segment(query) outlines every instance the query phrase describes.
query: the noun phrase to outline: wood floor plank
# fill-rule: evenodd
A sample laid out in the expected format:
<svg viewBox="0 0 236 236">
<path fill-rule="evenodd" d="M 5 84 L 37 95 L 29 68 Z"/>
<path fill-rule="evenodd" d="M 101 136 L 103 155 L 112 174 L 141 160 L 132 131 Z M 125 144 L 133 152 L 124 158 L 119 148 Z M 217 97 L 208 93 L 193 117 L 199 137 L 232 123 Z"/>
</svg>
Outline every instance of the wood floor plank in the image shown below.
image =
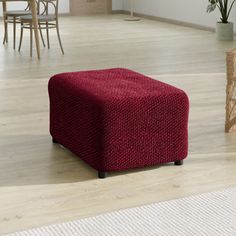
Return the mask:
<svg viewBox="0 0 236 236">
<path fill-rule="evenodd" d="M 119 209 L 201 193 L 236 185 L 236 133 L 224 134 L 225 104 L 225 51 L 235 46 L 236 42 L 217 42 L 213 33 L 144 19 L 140 22 L 123 22 L 124 15 L 112 15 L 110 16 L 76 17 L 62 17 L 60 25 L 63 43 L 65 50 L 65 56 L 61 56 L 55 33 L 52 34 L 51 50 L 43 49 L 40 62 L 35 58 L 30 59 L 29 52 L 28 38 L 26 33 L 22 53 L 14 52 L 10 41 L 8 46 L 0 46 L 0 207 L 0 234 L 47 224 L 77 219 Z M 183 89 L 190 95 L 189 151 L 189 156 L 184 165 L 179 167 L 171 165 L 114 173 L 104 180 L 97 179 L 97 173 L 68 151 L 57 145 L 53 145 L 48 130 L 48 105 L 47 84 L 51 75 L 58 72 L 105 68 L 111 67 L 125 67 L 136 70 Z"/>
</svg>

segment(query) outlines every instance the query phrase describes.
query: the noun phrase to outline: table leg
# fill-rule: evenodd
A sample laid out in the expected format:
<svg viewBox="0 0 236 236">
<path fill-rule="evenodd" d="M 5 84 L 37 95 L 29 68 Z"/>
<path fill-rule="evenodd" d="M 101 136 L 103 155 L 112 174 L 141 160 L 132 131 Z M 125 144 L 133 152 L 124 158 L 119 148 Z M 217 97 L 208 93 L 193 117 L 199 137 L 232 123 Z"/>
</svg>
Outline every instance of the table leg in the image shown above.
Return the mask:
<svg viewBox="0 0 236 236">
<path fill-rule="evenodd" d="M 3 12 L 4 26 L 4 35 L 3 44 L 8 43 L 8 33 L 7 24 L 6 20 L 7 20 L 5 13 L 7 9 L 5 8 L 7 8 L 6 5 L 6 0 L 3 0 L 2 3 Z"/>
<path fill-rule="evenodd" d="M 34 31 L 35 37 L 36 47 L 38 59 L 40 59 L 40 52 L 39 35 L 38 25 L 37 12 L 37 7 L 36 0 L 30 0 L 30 3 L 32 15 L 32 20 Z"/>
</svg>

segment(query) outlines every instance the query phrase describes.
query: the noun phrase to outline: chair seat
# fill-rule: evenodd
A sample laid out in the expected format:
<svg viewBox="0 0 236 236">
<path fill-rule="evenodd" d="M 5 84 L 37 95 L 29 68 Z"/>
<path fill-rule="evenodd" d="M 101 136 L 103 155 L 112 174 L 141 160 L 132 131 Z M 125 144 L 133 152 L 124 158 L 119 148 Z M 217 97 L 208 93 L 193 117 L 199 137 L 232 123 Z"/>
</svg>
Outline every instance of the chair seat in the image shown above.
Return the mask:
<svg viewBox="0 0 236 236">
<path fill-rule="evenodd" d="M 55 21 L 56 19 L 55 15 L 38 15 L 37 17 L 39 22 L 42 22 Z M 25 15 L 21 17 L 20 16 L 20 20 L 22 20 L 24 22 L 28 22 L 32 21 L 32 15 Z"/>
<path fill-rule="evenodd" d="M 31 11 L 20 10 L 16 10 L 14 11 L 6 11 L 6 16 L 9 16 L 12 17 L 10 16 L 14 17 L 27 15 L 31 15 Z"/>
</svg>

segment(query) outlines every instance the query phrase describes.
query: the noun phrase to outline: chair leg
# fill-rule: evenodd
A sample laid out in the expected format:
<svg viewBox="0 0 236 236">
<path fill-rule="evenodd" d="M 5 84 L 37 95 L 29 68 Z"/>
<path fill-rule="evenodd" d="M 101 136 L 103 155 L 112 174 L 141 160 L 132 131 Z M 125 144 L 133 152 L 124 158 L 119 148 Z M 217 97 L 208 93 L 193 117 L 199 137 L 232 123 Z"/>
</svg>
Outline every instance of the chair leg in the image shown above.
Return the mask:
<svg viewBox="0 0 236 236">
<path fill-rule="evenodd" d="M 21 26 L 20 39 L 18 51 L 20 52 L 22 44 L 23 36 L 23 24 L 21 21 Z"/>
<path fill-rule="evenodd" d="M 62 54 L 64 55 L 64 52 L 61 40 L 59 30 L 59 26 L 57 21 L 56 23 L 56 27 L 58 39 L 60 46 Z"/>
<path fill-rule="evenodd" d="M 49 33 L 48 22 L 46 22 L 46 27 L 47 41 L 48 49 L 50 49 L 50 44 L 49 37 Z"/>
<path fill-rule="evenodd" d="M 8 21 L 7 23 L 8 18 L 6 17 L 4 17 L 4 35 L 3 44 L 8 43 Z"/>
<path fill-rule="evenodd" d="M 33 37 L 32 39 L 33 35 L 32 28 L 32 23 L 30 23 L 30 55 L 32 58 L 32 54 L 33 42 Z"/>
<path fill-rule="evenodd" d="M 16 41 L 16 17 L 13 17 L 13 48 L 15 51 Z"/>
<path fill-rule="evenodd" d="M 42 42 L 44 47 L 45 47 L 45 43 L 42 32 L 41 25 L 39 22 L 39 29 Z"/>
<path fill-rule="evenodd" d="M 3 44 L 5 44 L 6 40 L 6 33 L 4 28 L 4 35 L 3 40 Z"/>
</svg>

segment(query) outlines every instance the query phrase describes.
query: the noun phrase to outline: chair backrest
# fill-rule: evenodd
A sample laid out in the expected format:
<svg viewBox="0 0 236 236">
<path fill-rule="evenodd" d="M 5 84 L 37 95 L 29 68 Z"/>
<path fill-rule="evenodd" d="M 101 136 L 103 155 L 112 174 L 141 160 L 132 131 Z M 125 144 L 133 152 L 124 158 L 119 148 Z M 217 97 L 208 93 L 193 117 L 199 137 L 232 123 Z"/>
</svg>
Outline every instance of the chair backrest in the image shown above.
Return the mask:
<svg viewBox="0 0 236 236">
<path fill-rule="evenodd" d="M 28 0 L 0 0 L 0 2 L 28 2 Z"/>
<path fill-rule="evenodd" d="M 38 14 L 43 15 L 50 15 L 48 14 L 52 15 L 52 14 L 56 16 L 57 18 L 58 16 L 58 1 L 60 0 L 38 0 Z"/>
</svg>

